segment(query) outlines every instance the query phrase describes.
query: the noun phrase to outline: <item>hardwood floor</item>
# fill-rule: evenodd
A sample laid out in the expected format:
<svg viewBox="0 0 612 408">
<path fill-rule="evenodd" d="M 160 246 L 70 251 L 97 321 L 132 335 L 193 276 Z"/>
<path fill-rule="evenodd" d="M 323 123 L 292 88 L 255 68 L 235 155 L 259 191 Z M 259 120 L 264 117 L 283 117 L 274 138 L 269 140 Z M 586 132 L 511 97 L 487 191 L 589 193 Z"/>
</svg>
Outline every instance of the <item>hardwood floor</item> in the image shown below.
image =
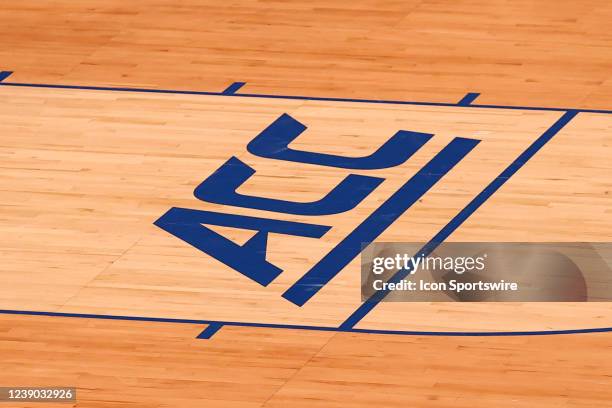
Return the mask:
<svg viewBox="0 0 612 408">
<path fill-rule="evenodd" d="M 455 136 L 477 139 L 482 143 L 380 237 L 388 241 L 428 240 L 563 113 L 559 112 L 166 94 L 155 94 L 0 86 L 0 95 L 0 309 L 34 310 L 332 326 L 340 324 L 359 304 L 359 262 L 350 264 L 306 306 L 299 308 L 280 297 L 284 290 Z M 612 109 L 612 3 L 605 1 L 336 1 L 138 1 L 27 0 L 0 4 L 0 70 L 14 71 L 4 82 L 157 88 L 220 92 L 234 81 L 246 82 L 240 93 L 421 101 L 457 103 L 468 91 L 481 93 L 474 104 Z M 609 407 L 612 403 L 612 334 L 493 337 L 404 336 L 225 326 L 210 340 L 195 339 L 205 325 L 0 314 L 0 386 L 78 386 L 77 407 L 286 407 Z M 241 193 L 306 202 L 321 198 L 347 174 L 345 170 L 263 159 L 246 152 L 247 142 L 284 112 L 308 124 L 308 137 L 294 141 L 300 149 L 357 157 L 374 150 L 400 127 L 436 135 L 404 165 L 363 173 L 387 180 L 352 212 L 315 216 L 273 214 L 278 219 L 334 225 L 322 240 L 270 235 L 270 260 L 283 265 L 286 272 L 265 289 L 152 224 L 172 206 L 227 212 L 227 207 L 194 199 L 193 189 L 233 155 L 258 171 L 241 189 Z M 564 128 L 448 238 L 457 241 L 609 241 L 612 234 L 612 118 L 610 114 L 582 112 Z M 356 326 L 363 329 L 457 331 L 542 330 L 612 327 L 611 303 L 521 304 L 383 303 Z M 266 217 L 271 212 L 233 207 L 234 214 Z M 241 243 L 251 237 L 227 228 L 223 233 Z"/>
<path fill-rule="evenodd" d="M 36 82 L 116 85 L 206 90 L 221 90 L 234 81 L 247 81 L 245 92 L 453 102 L 468 92 L 481 92 L 481 103 L 575 107 L 610 108 L 611 72 L 610 41 L 608 23 L 612 18 L 612 5 L 607 1 L 461 1 L 419 0 L 291 1 L 175 1 L 154 0 L 118 1 L 32 0 L 3 4 L 0 20 L 0 33 L 3 39 L 0 60 L 6 68 L 16 71 L 15 80 Z"/>
<path fill-rule="evenodd" d="M 203 327 L 197 325 L 0 315 L 0 344 L 3 354 L 0 364 L 0 381 L 3 385 L 18 384 L 25 386 L 77 386 L 78 407 L 301 407 L 451 407 L 609 407 L 612 391 L 609 386 L 612 369 L 610 334 L 517 337 L 463 338 L 371 335 L 274 329 L 227 327 L 211 340 L 198 340 L 194 338 Z M 54 406 L 49 404 L 13 405 L 13 407 Z"/>
</svg>

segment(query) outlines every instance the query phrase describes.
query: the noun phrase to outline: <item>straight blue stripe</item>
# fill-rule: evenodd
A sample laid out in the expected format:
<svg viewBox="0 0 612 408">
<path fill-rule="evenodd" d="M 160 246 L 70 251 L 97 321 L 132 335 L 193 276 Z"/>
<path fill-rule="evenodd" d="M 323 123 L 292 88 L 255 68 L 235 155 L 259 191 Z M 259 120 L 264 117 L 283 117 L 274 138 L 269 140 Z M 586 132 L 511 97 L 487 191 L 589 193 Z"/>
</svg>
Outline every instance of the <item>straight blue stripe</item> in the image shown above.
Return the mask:
<svg viewBox="0 0 612 408">
<path fill-rule="evenodd" d="M 457 104 L 457 105 L 462 106 L 469 106 L 479 95 L 480 97 L 480 93 L 467 93 Z"/>
<path fill-rule="evenodd" d="M 9 77 L 13 72 L 11 71 L 0 71 L 0 82 L 1 82 L 5 79 Z"/>
<path fill-rule="evenodd" d="M 355 333 L 399 335 L 428 336 L 514 336 L 547 335 L 575 334 L 612 332 L 612 327 L 577 329 L 534 331 L 516 331 L 512 332 L 508 331 L 492 332 L 444 332 L 422 331 L 383 330 L 371 329 L 344 329 L 337 327 L 280 324 L 240 322 L 167 318 L 131 316 L 90 314 L 56 312 L 13 310 L 0 310 L 0 314 L 57 317 L 114 320 L 158 322 L 181 324 L 206 324 L 210 325 L 246 327 L 322 331 Z"/>
<path fill-rule="evenodd" d="M 14 82 L 0 82 L 0 86 L 26 87 L 60 89 L 88 90 L 101 91 L 126 92 L 156 93 L 167 94 L 178 94 L 219 96 L 224 94 L 218 92 L 195 91 L 183 90 L 173 90 L 157 89 L 137 88 L 90 86 L 65 85 L 45 84 L 14 83 Z"/>
<path fill-rule="evenodd" d="M 209 339 L 215 334 L 223 327 L 222 323 L 215 322 L 210 324 L 195 338 L 202 339 Z"/>
<path fill-rule="evenodd" d="M 429 254 L 451 234 L 513 175 L 529 160 L 568 123 L 578 114 L 578 111 L 568 111 L 561 116 L 558 120 L 537 139 L 495 179 L 434 236 L 417 254 L 425 256 Z M 352 328 L 361 320 L 384 299 L 389 292 L 388 290 L 378 291 L 367 300 L 340 325 L 340 328 L 345 329 Z M 406 277 L 410 272 L 410 268 L 398 271 L 388 282 L 398 282 Z"/>
<path fill-rule="evenodd" d="M 62 89 L 94 90 L 101 91 L 136 92 L 171 94 L 203 95 L 214 96 L 228 96 L 252 98 L 286 99 L 291 100 L 303 100 L 364 103 L 391 104 L 405 105 L 428 106 L 457 107 L 457 103 L 418 102 L 414 101 L 380 100 L 359 99 L 324 97 L 314 97 L 283 95 L 257 94 L 247 94 L 243 93 L 239 94 L 225 95 L 221 92 L 192 91 L 186 90 L 149 89 L 143 88 L 129 88 L 89 86 L 43 84 L 0 82 L 0 86 L 28 87 Z M 555 111 L 560 112 L 573 111 L 589 113 L 593 113 L 612 114 L 612 110 L 594 109 L 562 108 L 533 107 L 523 106 L 498 105 L 482 104 L 471 104 L 466 106 L 472 108 L 497 109 L 544 111 Z"/>
<path fill-rule="evenodd" d="M 232 95 L 234 94 L 247 83 L 243 82 L 234 82 L 229 86 L 221 93 L 224 95 Z"/>
<path fill-rule="evenodd" d="M 455 138 L 437 154 L 369 216 L 294 284 L 284 292 L 282 297 L 301 307 L 361 252 L 363 244 L 372 242 L 459 162 L 478 144 L 479 140 L 463 138 Z"/>
</svg>

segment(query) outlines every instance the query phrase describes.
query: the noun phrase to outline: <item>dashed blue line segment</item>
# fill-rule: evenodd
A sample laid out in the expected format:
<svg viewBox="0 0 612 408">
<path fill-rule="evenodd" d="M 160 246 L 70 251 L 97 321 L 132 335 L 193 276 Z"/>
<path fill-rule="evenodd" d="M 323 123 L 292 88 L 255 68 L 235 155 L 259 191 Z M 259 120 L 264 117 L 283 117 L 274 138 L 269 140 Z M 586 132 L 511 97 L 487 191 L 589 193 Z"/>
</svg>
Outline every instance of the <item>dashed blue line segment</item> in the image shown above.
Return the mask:
<svg viewBox="0 0 612 408">
<path fill-rule="evenodd" d="M 212 322 L 196 337 L 199 339 L 209 339 L 213 336 L 222 328 L 224 324 L 219 322 Z"/>
<path fill-rule="evenodd" d="M 244 82 L 234 82 L 229 86 L 221 93 L 224 95 L 232 95 L 237 94 L 235 93 L 247 83 Z"/>
<path fill-rule="evenodd" d="M 468 93 L 456 104 L 459 106 L 469 106 L 476 98 L 480 96 L 480 93 Z"/>
<path fill-rule="evenodd" d="M 0 82 L 4 81 L 7 78 L 14 72 L 10 71 L 0 71 Z"/>
</svg>

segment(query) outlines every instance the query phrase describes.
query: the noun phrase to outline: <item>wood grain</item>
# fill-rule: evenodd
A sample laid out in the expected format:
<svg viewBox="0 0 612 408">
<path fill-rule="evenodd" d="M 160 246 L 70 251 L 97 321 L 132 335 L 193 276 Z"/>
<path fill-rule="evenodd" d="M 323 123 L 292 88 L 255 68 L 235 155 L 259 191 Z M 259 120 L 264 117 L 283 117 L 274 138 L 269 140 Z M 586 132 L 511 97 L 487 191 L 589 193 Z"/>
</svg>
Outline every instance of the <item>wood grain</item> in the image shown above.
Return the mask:
<svg viewBox="0 0 612 408">
<path fill-rule="evenodd" d="M 256 99 L 52 90 L 1 86 L 0 103 L 0 308 L 336 325 L 359 304 L 358 264 L 351 264 L 307 306 L 299 310 L 280 299 L 281 292 L 429 158 L 455 135 L 483 139 L 472 155 L 382 235 L 386 241 L 427 240 L 502 168 L 558 117 L 559 113 L 410 107 Z M 5 81 L 221 91 L 234 81 L 248 82 L 241 92 L 354 98 L 457 102 L 468 92 L 482 93 L 475 103 L 509 105 L 612 109 L 612 38 L 609 33 L 612 5 L 609 1 L 465 1 L 427 0 L 283 1 L 137 0 L 132 1 L 28 0 L 0 3 L 0 69 L 15 72 Z M 210 340 L 195 340 L 201 325 L 0 315 L 0 386 L 78 386 L 78 407 L 395 407 L 610 407 L 612 370 L 610 334 L 528 337 L 464 338 L 397 336 L 225 327 Z M 353 212 L 317 219 L 336 227 L 321 241 L 270 238 L 271 259 L 286 266 L 286 273 L 266 290 L 151 225 L 170 206 L 220 210 L 224 207 L 200 202 L 192 196 L 193 188 L 233 154 L 259 171 L 241 192 L 306 201 L 323 196 L 346 173 L 260 159 L 246 153 L 245 144 L 282 112 L 291 112 L 314 130 L 295 146 L 334 154 L 363 155 L 403 126 L 437 134 L 429 145 L 402 167 L 370 173 L 389 179 Z M 449 238 L 456 241 L 609 241 L 612 234 L 612 123 L 609 115 L 581 113 Z M 610 303 L 554 304 L 385 304 L 379 306 L 359 324 L 363 328 L 423 330 L 537 330 L 612 326 Z M 269 216 L 265 211 L 233 209 L 233 213 Z M 308 217 L 276 216 L 287 220 L 314 221 Z M 234 231 L 230 236 L 239 242 L 249 237 Z"/>
<path fill-rule="evenodd" d="M 480 92 L 483 103 L 609 108 L 612 83 L 609 26 L 612 15 L 612 5 L 606 0 L 566 1 L 460 1 L 420 0 L 290 1 L 233 1 L 221 3 L 212 0 L 152 1 L 120 1 L 31 0 L 3 4 L 0 20 L 0 34 L 3 39 L 0 58 L 3 68 L 15 71 L 15 80 L 26 82 L 123 85 L 220 91 L 233 81 L 247 81 L 246 92 L 454 102 L 468 92 Z"/>
<path fill-rule="evenodd" d="M 5 308 L 102 314 L 337 326 L 360 305 L 360 265 L 358 256 L 311 301 L 299 309 L 280 295 L 370 214 L 449 141 L 456 136 L 481 139 L 479 146 L 377 239 L 382 242 L 427 242 L 558 118 L 559 112 L 305 101 L 217 96 L 109 92 L 2 86 L 0 92 L 10 106 L 1 113 L 0 131 L 5 134 L 1 188 L 5 217 L 0 223 L 5 262 L 1 266 L 6 283 L 0 293 Z M 289 113 L 310 127 L 294 144 L 298 149 L 356 156 L 373 151 L 399 129 L 434 133 L 434 137 L 408 161 L 398 167 L 355 173 L 386 178 L 384 183 L 353 210 L 334 215 L 300 216 L 208 203 L 193 198 L 193 189 L 234 154 L 257 170 L 255 175 L 239 188 L 240 193 L 307 203 L 321 198 L 349 173 L 343 169 L 259 158 L 244 151 L 247 143 L 282 113 Z M 285 272 L 266 288 L 152 224 L 171 207 L 184 207 L 333 226 L 321 240 L 272 234 L 268 243 L 268 258 Z M 385 303 L 359 325 L 363 328 L 416 330 L 518 330 L 565 329 L 607 326 L 611 320 L 609 304 L 500 304 L 483 306 L 479 304 Z M 533 229 L 531 218 L 513 195 L 500 195 L 495 206 L 488 206 L 476 215 L 486 217 L 486 208 L 491 208 L 490 225 L 483 226 L 496 235 L 481 234 L 482 223 L 473 235 L 463 232 L 463 240 L 604 240 L 612 222 L 597 200 L 584 201 L 580 194 L 570 194 L 566 200 L 579 200 L 585 211 L 574 216 L 600 223 L 583 238 L 560 222 L 553 238 L 545 228 Z M 559 135 L 566 144 L 597 134 L 592 143 L 604 147 L 612 140 L 612 115 L 581 114 Z M 592 155 L 586 171 L 603 175 L 610 167 L 604 153 Z M 246 241 L 253 233 L 226 228 L 223 232 L 238 242 Z M 554 197 L 557 191 L 543 179 L 540 185 L 541 195 Z M 509 237 L 510 230 L 499 227 L 511 221 L 515 229 L 530 235 Z M 607 180 L 590 177 L 595 192 L 606 186 Z"/>
<path fill-rule="evenodd" d="M 241 407 L 394 407 L 417 406 L 426 408 L 455 407 L 608 407 L 612 394 L 609 386 L 612 369 L 610 335 L 605 334 L 523 337 L 463 338 L 374 335 L 226 327 L 211 340 L 193 339 L 202 328 L 194 325 L 0 315 L 0 381 L 3 386 L 78 386 L 76 407 Z M 14 407 L 67 406 L 71 404 L 36 404 L 10 405 Z"/>
</svg>

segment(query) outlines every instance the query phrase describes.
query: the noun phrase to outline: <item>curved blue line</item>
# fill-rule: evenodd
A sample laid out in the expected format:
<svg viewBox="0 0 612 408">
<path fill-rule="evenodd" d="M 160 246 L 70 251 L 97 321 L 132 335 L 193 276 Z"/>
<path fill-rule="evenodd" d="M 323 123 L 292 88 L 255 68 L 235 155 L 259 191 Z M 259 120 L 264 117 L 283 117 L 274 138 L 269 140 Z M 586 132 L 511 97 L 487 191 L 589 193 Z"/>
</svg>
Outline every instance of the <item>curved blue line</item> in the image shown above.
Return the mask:
<svg viewBox="0 0 612 408">
<path fill-rule="evenodd" d="M 353 333 L 396 335 L 429 336 L 470 337 L 519 336 L 552 335 L 598 333 L 612 332 L 612 327 L 577 329 L 533 331 L 510 331 L 488 332 L 452 332 L 389 330 L 369 329 L 347 328 L 347 329 L 336 327 L 282 324 L 247 322 L 192 319 L 166 318 L 133 316 L 89 314 L 39 311 L 13 310 L 0 310 L 0 314 L 40 316 L 96 319 L 113 320 L 140 321 L 185 324 L 201 324 L 214 325 L 214 327 L 228 326 L 270 328 L 301 330 L 323 331 Z"/>
</svg>

